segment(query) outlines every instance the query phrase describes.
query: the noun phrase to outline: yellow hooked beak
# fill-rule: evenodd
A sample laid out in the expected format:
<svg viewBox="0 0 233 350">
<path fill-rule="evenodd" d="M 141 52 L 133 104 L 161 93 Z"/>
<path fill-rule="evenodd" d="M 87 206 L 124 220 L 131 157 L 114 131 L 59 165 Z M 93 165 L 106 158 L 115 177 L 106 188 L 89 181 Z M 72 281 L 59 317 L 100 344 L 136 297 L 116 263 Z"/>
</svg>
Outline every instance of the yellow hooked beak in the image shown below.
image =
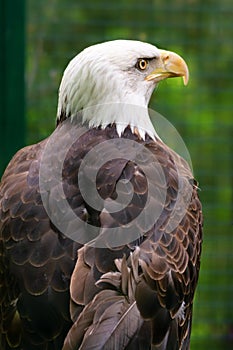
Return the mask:
<svg viewBox="0 0 233 350">
<path fill-rule="evenodd" d="M 147 82 L 148 81 L 153 81 L 158 82 L 167 78 L 174 77 L 183 77 L 184 86 L 188 84 L 189 76 L 189 71 L 187 65 L 183 59 L 182 57 L 181 57 L 177 54 L 173 52 L 163 50 L 159 50 L 160 52 L 159 63 L 156 69 L 150 74 L 146 77 Z"/>
</svg>

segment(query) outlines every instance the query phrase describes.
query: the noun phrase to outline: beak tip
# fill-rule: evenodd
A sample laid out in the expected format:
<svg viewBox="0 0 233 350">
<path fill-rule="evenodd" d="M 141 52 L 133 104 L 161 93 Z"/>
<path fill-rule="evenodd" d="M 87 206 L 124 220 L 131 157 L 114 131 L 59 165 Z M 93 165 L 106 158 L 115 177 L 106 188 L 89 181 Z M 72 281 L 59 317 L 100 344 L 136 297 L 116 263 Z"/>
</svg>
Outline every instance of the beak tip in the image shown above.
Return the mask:
<svg viewBox="0 0 233 350">
<path fill-rule="evenodd" d="M 187 86 L 189 81 L 189 70 L 187 65 L 185 61 L 183 61 L 183 67 L 184 71 L 183 76 L 183 82 L 185 86 Z"/>
<path fill-rule="evenodd" d="M 185 86 L 187 86 L 189 81 L 189 73 L 187 72 L 183 77 L 183 82 Z"/>
</svg>

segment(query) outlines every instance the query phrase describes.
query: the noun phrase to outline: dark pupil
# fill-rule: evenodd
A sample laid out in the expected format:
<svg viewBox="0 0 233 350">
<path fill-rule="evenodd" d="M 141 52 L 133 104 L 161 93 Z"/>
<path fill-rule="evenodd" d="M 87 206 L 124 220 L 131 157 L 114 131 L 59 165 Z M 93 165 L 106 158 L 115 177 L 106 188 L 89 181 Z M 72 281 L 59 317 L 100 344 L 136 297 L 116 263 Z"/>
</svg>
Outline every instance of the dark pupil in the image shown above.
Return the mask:
<svg viewBox="0 0 233 350">
<path fill-rule="evenodd" d="M 140 67 L 141 69 L 145 69 L 146 65 L 146 61 L 145 60 L 141 60 L 140 63 Z"/>
</svg>

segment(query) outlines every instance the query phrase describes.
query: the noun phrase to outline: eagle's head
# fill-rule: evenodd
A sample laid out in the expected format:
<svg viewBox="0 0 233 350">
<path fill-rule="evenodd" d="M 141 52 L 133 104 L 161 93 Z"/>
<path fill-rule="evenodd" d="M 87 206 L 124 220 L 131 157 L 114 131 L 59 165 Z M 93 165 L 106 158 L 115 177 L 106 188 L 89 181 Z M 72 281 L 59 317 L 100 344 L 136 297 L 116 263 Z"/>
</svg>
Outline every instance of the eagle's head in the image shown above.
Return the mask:
<svg viewBox="0 0 233 350">
<path fill-rule="evenodd" d="M 73 117 L 77 116 L 82 119 L 81 123 L 88 123 L 89 127 L 99 127 L 104 128 L 110 124 L 115 124 L 119 135 L 120 136 L 126 127 L 130 126 L 132 131 L 137 133 L 140 137 L 144 139 L 146 133 L 153 138 L 156 134 L 148 113 L 148 104 L 153 91 L 159 82 L 164 79 L 171 77 L 178 77 L 182 76 L 185 84 L 187 84 L 189 76 L 187 65 L 183 59 L 176 53 L 158 49 L 158 48 L 150 44 L 138 41 L 124 40 L 116 40 L 91 46 L 85 49 L 70 61 L 65 71 L 60 85 L 57 116 L 57 123 L 69 117 Z"/>
</svg>

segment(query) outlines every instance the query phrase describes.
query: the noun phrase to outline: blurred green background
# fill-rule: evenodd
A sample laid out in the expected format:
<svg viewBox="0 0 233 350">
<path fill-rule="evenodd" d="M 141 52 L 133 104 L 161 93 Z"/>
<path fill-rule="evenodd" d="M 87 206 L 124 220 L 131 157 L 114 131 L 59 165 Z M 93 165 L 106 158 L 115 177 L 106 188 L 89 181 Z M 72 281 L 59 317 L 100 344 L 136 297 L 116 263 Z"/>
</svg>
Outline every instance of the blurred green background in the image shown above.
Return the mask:
<svg viewBox="0 0 233 350">
<path fill-rule="evenodd" d="M 1 48 L 5 48 L 6 52 L 3 60 L 1 53 L 2 81 L 0 95 L 3 113 L 0 114 L 1 135 L 0 142 L 1 152 L 0 165 L 2 170 L 13 153 L 24 144 L 37 142 L 51 133 L 54 128 L 55 122 L 58 88 L 63 71 L 69 60 L 82 49 L 97 42 L 121 38 L 147 41 L 159 47 L 175 51 L 184 57 L 190 68 L 190 83 L 186 89 L 178 78 L 162 82 L 153 97 L 150 106 L 168 119 L 176 128 L 182 136 L 190 152 L 195 176 L 199 182 L 205 220 L 203 252 L 199 284 L 195 299 L 193 328 L 191 349 L 233 349 L 233 197 L 233 122 L 232 118 L 233 104 L 233 0 L 176 0 L 170 1 L 158 0 L 150 1 L 120 0 L 116 1 L 96 0 L 83 1 L 77 0 L 14 0 L 1 0 L 1 18 L 5 24 L 5 33 L 1 38 Z M 25 90 L 23 89 L 21 72 L 25 67 Z M 20 49 L 25 48 L 24 56 L 20 54 Z M 14 74 L 10 70 L 19 65 Z"/>
</svg>

